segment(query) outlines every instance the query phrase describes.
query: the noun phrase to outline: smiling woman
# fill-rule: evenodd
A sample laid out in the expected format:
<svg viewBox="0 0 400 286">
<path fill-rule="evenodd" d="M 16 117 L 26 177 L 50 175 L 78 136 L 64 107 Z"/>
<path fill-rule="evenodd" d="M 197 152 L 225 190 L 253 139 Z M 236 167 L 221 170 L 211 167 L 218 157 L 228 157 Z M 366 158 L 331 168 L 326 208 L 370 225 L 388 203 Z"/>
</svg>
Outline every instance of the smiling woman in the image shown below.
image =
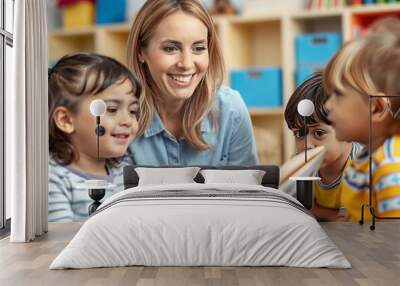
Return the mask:
<svg viewBox="0 0 400 286">
<path fill-rule="evenodd" d="M 128 42 L 128 64 L 143 86 L 144 96 L 140 99 L 141 115 L 139 122 L 139 138 L 130 146 L 136 164 L 166 165 L 253 165 L 257 163 L 255 143 L 249 114 L 239 94 L 235 91 L 221 85 L 224 75 L 223 60 L 214 26 L 211 17 L 197 0 L 148 0 L 138 13 L 131 29 Z"/>
</svg>

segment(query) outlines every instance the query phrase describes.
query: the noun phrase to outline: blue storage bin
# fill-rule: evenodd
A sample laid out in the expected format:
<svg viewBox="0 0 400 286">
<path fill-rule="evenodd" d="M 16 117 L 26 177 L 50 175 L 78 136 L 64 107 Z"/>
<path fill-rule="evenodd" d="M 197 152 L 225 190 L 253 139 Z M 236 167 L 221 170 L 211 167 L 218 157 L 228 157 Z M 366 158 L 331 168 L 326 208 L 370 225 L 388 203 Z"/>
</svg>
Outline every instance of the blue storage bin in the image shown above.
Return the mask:
<svg viewBox="0 0 400 286">
<path fill-rule="evenodd" d="M 96 23 L 101 24 L 120 22 L 124 22 L 125 21 L 126 11 L 126 0 L 96 0 Z"/>
<path fill-rule="evenodd" d="M 239 91 L 247 107 L 275 107 L 282 106 L 282 72 L 281 68 L 275 67 L 267 67 L 263 68 L 255 68 L 235 70 L 231 71 L 230 75 L 231 85 L 233 89 Z"/>
<path fill-rule="evenodd" d="M 319 71 L 320 72 L 324 69 L 321 67 L 300 67 L 296 69 L 295 78 L 295 83 L 297 88 L 300 84 L 301 84 L 310 76 L 315 72 Z"/>
<path fill-rule="evenodd" d="M 342 45 L 342 38 L 341 33 L 312 33 L 300 35 L 296 37 L 296 62 L 298 67 L 303 66 L 322 66 L 326 64 L 333 56 Z"/>
</svg>

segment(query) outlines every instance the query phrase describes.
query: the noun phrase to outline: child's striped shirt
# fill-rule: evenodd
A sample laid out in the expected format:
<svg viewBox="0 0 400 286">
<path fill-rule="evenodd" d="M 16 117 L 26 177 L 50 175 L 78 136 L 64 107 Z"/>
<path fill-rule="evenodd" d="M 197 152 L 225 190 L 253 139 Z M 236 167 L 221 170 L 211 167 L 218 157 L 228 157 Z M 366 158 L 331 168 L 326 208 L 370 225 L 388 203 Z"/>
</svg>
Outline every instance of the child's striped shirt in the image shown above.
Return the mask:
<svg viewBox="0 0 400 286">
<path fill-rule="evenodd" d="M 49 172 L 48 219 L 50 221 L 62 221 L 66 222 L 81 221 L 88 217 L 88 206 L 94 201 L 89 197 L 87 189 L 78 189 L 77 186 L 82 184 L 87 180 L 92 179 L 101 180 L 105 180 L 117 186 L 115 188 L 107 189 L 105 197 L 106 198 L 118 192 L 123 190 L 123 167 L 132 164 L 132 160 L 129 156 L 125 156 L 124 160 L 119 163 L 117 167 L 108 169 L 110 175 L 106 176 L 98 176 L 85 173 L 76 170 L 69 166 L 63 166 L 59 164 L 51 158 L 49 160 Z"/>
<path fill-rule="evenodd" d="M 400 135 L 396 135 L 385 140 L 384 144 L 372 153 L 372 204 L 375 208 L 376 215 L 383 217 L 400 216 Z M 364 149 L 356 159 L 352 161 L 345 174 L 345 182 L 341 197 L 341 201 L 343 205 L 347 210 L 352 220 L 359 220 L 361 216 L 361 205 L 369 203 L 369 159 L 367 149 Z M 365 208 L 365 219 L 370 220 L 371 216 L 367 208 Z"/>
</svg>

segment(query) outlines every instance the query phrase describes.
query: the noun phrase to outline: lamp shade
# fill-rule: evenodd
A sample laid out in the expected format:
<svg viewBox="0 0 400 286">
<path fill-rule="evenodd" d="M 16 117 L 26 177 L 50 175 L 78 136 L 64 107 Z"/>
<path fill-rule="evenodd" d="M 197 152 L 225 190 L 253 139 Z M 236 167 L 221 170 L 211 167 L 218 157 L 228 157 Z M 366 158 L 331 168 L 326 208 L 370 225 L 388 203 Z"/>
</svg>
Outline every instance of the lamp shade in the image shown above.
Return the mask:
<svg viewBox="0 0 400 286">
<path fill-rule="evenodd" d="M 106 104 L 103 100 L 99 99 L 96 99 L 92 101 L 90 105 L 90 111 L 92 115 L 97 116 L 101 116 L 105 113 L 107 108 Z"/>
<path fill-rule="evenodd" d="M 304 99 L 300 101 L 297 106 L 297 110 L 300 115 L 305 117 L 309 116 L 313 114 L 315 109 L 314 105 L 312 101 L 308 99 Z"/>
</svg>

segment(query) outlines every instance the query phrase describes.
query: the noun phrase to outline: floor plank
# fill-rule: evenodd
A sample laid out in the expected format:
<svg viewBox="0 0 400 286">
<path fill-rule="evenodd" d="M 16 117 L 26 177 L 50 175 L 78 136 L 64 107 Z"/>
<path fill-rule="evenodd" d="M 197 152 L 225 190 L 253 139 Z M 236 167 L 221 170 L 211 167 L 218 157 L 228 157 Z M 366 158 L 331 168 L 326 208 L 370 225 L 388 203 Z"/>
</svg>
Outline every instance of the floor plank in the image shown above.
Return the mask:
<svg viewBox="0 0 400 286">
<path fill-rule="evenodd" d="M 49 233 L 31 243 L 9 243 L 8 238 L 0 240 L 0 285 L 4 286 L 13 285 L 64 285 L 68 286 L 77 285 L 125 285 L 148 286 L 178 286 L 182 285 L 205 286 L 214 286 L 218 285 L 235 286 L 294 285 L 318 286 L 323 285 L 392 286 L 400 284 L 397 273 L 400 273 L 400 221 L 379 222 L 375 231 L 370 231 L 367 225 L 363 226 L 353 223 L 321 223 L 323 227 L 330 237 L 343 252 L 352 264 L 353 269 L 317 269 L 277 267 L 127 267 L 75 270 L 63 270 L 51 271 L 47 268 L 53 260 L 71 239 L 82 225 L 78 223 L 49 223 Z"/>
</svg>

